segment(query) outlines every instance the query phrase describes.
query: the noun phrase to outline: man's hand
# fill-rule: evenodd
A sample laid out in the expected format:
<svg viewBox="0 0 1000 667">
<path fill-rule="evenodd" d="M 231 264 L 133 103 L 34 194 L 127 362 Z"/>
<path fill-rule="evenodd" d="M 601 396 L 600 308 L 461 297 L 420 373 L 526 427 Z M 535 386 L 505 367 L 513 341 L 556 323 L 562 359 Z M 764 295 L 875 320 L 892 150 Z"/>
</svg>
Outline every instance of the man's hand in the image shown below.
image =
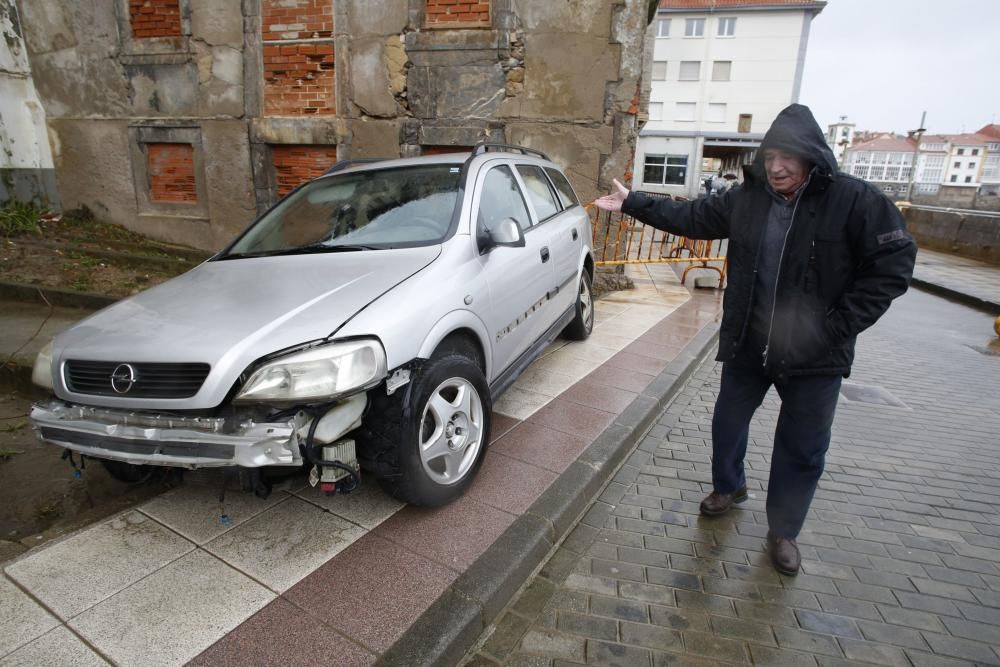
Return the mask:
<svg viewBox="0 0 1000 667">
<path fill-rule="evenodd" d="M 621 211 L 622 205 L 627 196 L 629 195 L 630 191 L 618 181 L 613 179 L 615 190 L 612 194 L 596 199 L 594 203 L 598 208 L 609 211 L 616 212 Z"/>
</svg>

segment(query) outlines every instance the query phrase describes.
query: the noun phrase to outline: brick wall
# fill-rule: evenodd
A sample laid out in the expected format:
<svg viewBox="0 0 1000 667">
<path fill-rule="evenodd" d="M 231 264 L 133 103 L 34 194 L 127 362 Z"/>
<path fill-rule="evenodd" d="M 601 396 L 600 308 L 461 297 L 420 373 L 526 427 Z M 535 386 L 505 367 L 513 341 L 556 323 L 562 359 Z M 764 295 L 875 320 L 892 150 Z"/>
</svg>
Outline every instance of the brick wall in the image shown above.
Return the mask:
<svg viewBox="0 0 1000 667">
<path fill-rule="evenodd" d="M 262 0 L 262 24 L 264 83 L 264 115 L 269 116 L 335 115 L 335 68 L 333 34 L 333 0 Z"/>
<path fill-rule="evenodd" d="M 181 24 L 179 0 L 129 0 L 130 20 L 133 37 L 138 39 L 153 37 L 172 37 L 181 36 Z"/>
<path fill-rule="evenodd" d="M 150 143 L 146 144 L 150 185 L 150 200 L 156 202 L 181 203 L 197 203 L 197 198 L 194 168 L 194 153 L 192 144 L 174 143 Z"/>
<path fill-rule="evenodd" d="M 278 195 L 283 196 L 305 181 L 317 177 L 323 173 L 337 162 L 337 151 L 335 146 L 325 145 L 274 145 L 271 150 L 278 188 Z"/>
<path fill-rule="evenodd" d="M 491 22 L 489 0 L 426 0 L 425 17 L 425 22 L 428 27 L 481 26 L 488 26 Z"/>
</svg>

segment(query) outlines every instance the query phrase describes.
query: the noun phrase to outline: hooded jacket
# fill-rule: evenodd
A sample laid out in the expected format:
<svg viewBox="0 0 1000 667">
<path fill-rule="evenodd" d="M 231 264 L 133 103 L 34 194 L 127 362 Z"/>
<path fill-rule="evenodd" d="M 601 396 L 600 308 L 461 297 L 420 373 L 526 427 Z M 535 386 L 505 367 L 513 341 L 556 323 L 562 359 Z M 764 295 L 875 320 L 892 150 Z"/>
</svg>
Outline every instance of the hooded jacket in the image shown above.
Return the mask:
<svg viewBox="0 0 1000 667">
<path fill-rule="evenodd" d="M 681 202 L 631 193 L 622 205 L 623 212 L 658 229 L 694 239 L 728 239 L 728 279 L 717 361 L 732 362 L 747 339 L 754 300 L 755 277 L 771 200 L 764 168 L 764 151 L 776 147 L 801 157 L 813 165 L 809 181 L 798 196 L 778 266 L 764 371 L 772 378 L 811 374 L 850 375 L 857 335 L 875 323 L 892 301 L 908 289 L 917 250 L 898 208 L 871 184 L 838 171 L 836 161 L 808 107 L 794 104 L 781 111 L 765 136 L 753 164 L 744 168 L 744 183 L 721 196 Z"/>
</svg>

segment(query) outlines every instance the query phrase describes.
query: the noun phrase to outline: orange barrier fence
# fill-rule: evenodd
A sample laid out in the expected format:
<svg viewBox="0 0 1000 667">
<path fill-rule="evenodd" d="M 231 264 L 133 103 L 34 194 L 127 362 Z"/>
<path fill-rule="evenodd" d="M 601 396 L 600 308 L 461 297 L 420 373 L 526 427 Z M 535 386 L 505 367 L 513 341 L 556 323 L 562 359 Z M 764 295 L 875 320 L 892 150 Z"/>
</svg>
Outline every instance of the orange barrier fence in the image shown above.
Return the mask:
<svg viewBox="0 0 1000 667">
<path fill-rule="evenodd" d="M 698 268 L 707 269 L 717 272 L 720 277 L 720 287 L 725 285 L 727 266 L 727 241 L 690 239 L 653 228 L 619 212 L 615 213 L 601 210 L 590 204 L 587 208 L 597 212 L 593 222 L 593 250 L 596 265 L 614 265 L 667 263 L 688 263 L 680 279 L 683 284 L 689 271 Z"/>
</svg>

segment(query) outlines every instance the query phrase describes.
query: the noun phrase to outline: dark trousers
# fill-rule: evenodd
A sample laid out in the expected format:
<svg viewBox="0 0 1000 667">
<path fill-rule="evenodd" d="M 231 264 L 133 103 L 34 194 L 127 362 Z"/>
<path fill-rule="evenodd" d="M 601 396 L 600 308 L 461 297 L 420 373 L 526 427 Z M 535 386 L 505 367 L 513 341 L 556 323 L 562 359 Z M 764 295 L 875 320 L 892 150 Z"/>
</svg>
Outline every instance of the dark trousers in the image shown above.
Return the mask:
<svg viewBox="0 0 1000 667">
<path fill-rule="evenodd" d="M 803 525 L 818 482 L 822 474 L 842 378 L 838 376 L 794 376 L 773 382 L 781 399 L 781 407 L 774 437 L 766 506 L 770 532 L 779 537 L 796 538 Z M 724 364 L 720 391 L 715 408 L 712 427 L 713 439 L 712 471 L 714 490 L 720 493 L 730 493 L 745 485 L 744 460 L 747 447 L 750 421 L 772 384 L 755 358 Z"/>
</svg>

